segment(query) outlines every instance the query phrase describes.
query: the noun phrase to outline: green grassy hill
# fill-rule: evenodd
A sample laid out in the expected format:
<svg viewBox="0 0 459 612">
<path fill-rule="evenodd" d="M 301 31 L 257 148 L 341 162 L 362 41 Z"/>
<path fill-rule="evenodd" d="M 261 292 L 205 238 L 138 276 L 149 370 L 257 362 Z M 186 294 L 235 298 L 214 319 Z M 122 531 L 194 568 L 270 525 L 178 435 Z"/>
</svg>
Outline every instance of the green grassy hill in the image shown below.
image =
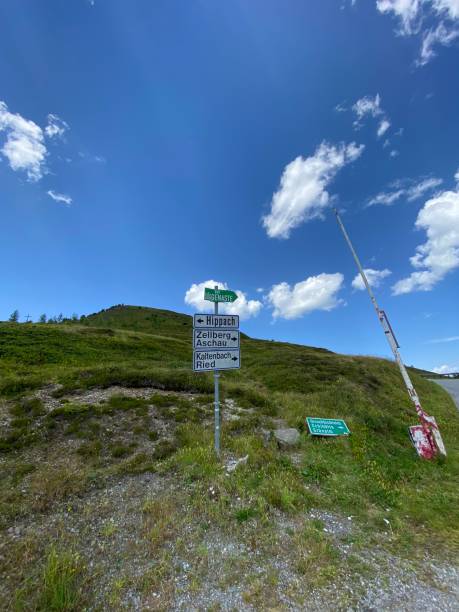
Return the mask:
<svg viewBox="0 0 459 612">
<path fill-rule="evenodd" d="M 187 315 L 171 311 L 138 306 L 118 305 L 87 316 L 82 318 L 81 323 L 89 326 L 100 327 L 104 327 L 116 329 L 126 329 L 130 331 L 137 331 L 164 336 L 179 337 L 189 337 L 192 327 L 192 318 Z"/>
<path fill-rule="evenodd" d="M 441 388 L 412 371 L 413 380 L 426 410 L 437 418 L 448 452 L 447 459 L 429 462 L 419 460 L 408 438 L 407 427 L 417 421 L 396 365 L 383 359 L 339 355 L 324 349 L 242 338 L 242 370 L 222 374 L 223 424 L 223 461 L 247 455 L 249 460 L 229 478 L 214 456 L 212 445 L 212 375 L 191 372 L 191 317 L 169 311 L 118 305 L 74 323 L 48 324 L 0 324 L 0 400 L 2 431 L 0 442 L 0 526 L 6 531 L 24 520 L 33 532 L 38 520 L 46 522 L 56 509 L 89 503 L 97 490 L 105 491 L 114 480 L 120 487 L 138 474 L 154 474 L 160 478 L 164 507 L 148 506 L 169 539 L 156 535 L 154 550 L 164 572 L 164 584 L 171 584 L 171 542 L 183 541 L 189 531 L 175 531 L 166 518 L 169 512 L 180 523 L 184 515 L 197 532 L 209 521 L 227 537 L 257 537 L 266 557 L 280 534 L 272 526 L 279 520 L 300 521 L 304 541 L 288 533 L 292 549 L 305 563 L 293 569 L 314 589 L 345 578 L 343 552 L 307 521 L 308 511 L 329 512 L 358 521 L 361 546 L 382 544 L 394 553 L 414 559 L 442 547 L 442 555 L 450 557 L 457 553 L 459 428 L 458 414 L 451 399 Z M 15 577 L 5 593 L 18 608 L 29 597 L 38 610 L 51 605 L 43 581 L 49 564 L 73 562 L 43 540 L 33 550 L 13 539 L 8 553 L 19 569 L 14 570 L 3 557 L 0 569 Z M 308 437 L 304 424 L 305 416 L 345 418 L 352 436 L 333 440 Z M 297 428 L 301 435 L 300 444 L 291 451 L 279 450 L 268 434 L 280 426 Z M 177 517 L 170 498 L 170 490 L 179 491 L 184 506 Z M 47 609 L 80 609 L 83 595 L 75 584 L 76 607 L 52 607 Z M 90 555 L 79 541 L 70 540 L 80 556 Z M 314 550 L 320 559 L 310 565 L 305 550 Z M 91 583 L 92 602 L 97 600 L 96 585 Z"/>
</svg>

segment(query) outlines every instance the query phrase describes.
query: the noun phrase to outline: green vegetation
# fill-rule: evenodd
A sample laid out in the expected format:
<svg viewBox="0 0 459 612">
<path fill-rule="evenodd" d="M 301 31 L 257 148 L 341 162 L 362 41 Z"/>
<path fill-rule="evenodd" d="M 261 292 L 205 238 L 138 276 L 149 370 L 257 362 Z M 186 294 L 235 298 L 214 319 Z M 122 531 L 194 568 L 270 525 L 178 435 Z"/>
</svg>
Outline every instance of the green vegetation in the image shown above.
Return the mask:
<svg viewBox="0 0 459 612">
<path fill-rule="evenodd" d="M 32 610 L 58 612 L 77 612 L 84 603 L 84 583 L 82 579 L 84 574 L 84 568 L 78 554 L 73 552 L 60 552 L 53 545 L 49 551 L 38 582 L 39 586 L 38 590 L 33 588 L 30 582 L 16 592 L 14 606 L 15 610 Z"/>
<path fill-rule="evenodd" d="M 426 410 L 437 418 L 449 455 L 431 463 L 417 458 L 406 429 L 417 420 L 396 366 L 386 360 L 338 355 L 324 349 L 242 338 L 244 368 L 222 375 L 223 422 L 222 433 L 223 460 L 249 456 L 233 473 L 227 474 L 213 452 L 213 377 L 191 372 L 191 318 L 184 315 L 135 307 L 116 307 L 77 321 L 54 324 L 0 323 L 0 407 L 6 424 L 0 438 L 0 527 L 8 528 L 16 518 L 48 513 L 118 479 L 149 473 L 168 482 L 174 488 L 143 502 L 142 531 L 155 560 L 140 578 L 117 577 L 112 586 L 111 600 L 118 603 L 125 589 L 157 590 L 166 601 L 173 601 L 175 570 L 171 542 L 193 569 L 190 587 L 198 592 L 205 580 L 210 555 L 201 542 L 210 525 L 221 534 L 248 542 L 264 557 L 288 554 L 295 558 L 294 570 L 311 589 L 344 579 L 343 567 L 354 564 L 356 573 L 368 571 L 357 559 L 345 558 L 320 521 L 307 519 L 313 509 L 353 518 L 366 545 L 384 541 L 385 548 L 414 559 L 441 546 L 443 555 L 453 557 L 458 545 L 459 418 L 450 397 L 439 387 L 412 370 L 413 380 Z M 30 573 L 18 581 L 15 604 L 19 610 L 30 594 L 26 580 L 32 580 L 39 595 L 34 609 L 68 610 L 81 608 L 82 561 L 74 553 L 63 555 L 51 548 L 41 575 Z M 312 438 L 305 431 L 305 416 L 345 419 L 352 435 L 335 439 Z M 269 594 L 276 603 L 277 573 L 253 574 L 242 598 L 249 604 L 263 608 Z M 242 553 L 227 561 L 221 587 L 250 579 L 250 560 Z M 279 450 L 270 433 L 278 423 L 301 431 L 301 443 L 290 452 Z M 288 544 L 279 542 L 279 516 L 296 526 L 283 534 Z M 109 521 L 100 533 L 107 539 L 119 531 Z M 40 552 L 18 552 L 18 558 L 37 559 Z"/>
</svg>

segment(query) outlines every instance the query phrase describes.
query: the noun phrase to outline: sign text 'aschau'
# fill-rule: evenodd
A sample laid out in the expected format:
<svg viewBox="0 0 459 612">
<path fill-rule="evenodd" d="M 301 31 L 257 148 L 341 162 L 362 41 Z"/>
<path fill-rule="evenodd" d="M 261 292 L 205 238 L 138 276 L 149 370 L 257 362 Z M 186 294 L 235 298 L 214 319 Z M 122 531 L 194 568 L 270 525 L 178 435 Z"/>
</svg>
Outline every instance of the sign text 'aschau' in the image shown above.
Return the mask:
<svg viewBox="0 0 459 612">
<path fill-rule="evenodd" d="M 217 329 L 195 328 L 193 331 L 193 349 L 216 348 L 239 348 L 239 331 L 224 329 Z"/>
</svg>

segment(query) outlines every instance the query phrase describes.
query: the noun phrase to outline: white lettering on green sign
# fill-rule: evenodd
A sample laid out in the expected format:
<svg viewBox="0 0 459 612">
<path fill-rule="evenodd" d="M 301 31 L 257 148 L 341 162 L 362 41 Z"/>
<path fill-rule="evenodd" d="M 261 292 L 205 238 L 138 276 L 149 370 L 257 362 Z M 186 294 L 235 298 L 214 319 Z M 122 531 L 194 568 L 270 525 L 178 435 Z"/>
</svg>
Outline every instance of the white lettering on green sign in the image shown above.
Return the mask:
<svg viewBox="0 0 459 612">
<path fill-rule="evenodd" d="M 307 417 L 306 421 L 311 435 L 334 436 L 345 435 L 349 435 L 350 431 L 347 426 L 344 420 L 340 419 L 325 419 L 321 418 Z"/>
</svg>

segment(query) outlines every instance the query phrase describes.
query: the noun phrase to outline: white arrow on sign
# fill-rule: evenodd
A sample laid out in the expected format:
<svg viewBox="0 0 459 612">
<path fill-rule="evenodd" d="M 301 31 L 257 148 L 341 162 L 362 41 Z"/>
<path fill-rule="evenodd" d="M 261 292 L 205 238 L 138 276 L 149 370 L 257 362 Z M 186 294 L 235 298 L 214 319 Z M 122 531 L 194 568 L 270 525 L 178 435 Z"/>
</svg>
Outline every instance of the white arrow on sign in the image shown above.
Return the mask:
<svg viewBox="0 0 459 612">
<path fill-rule="evenodd" d="M 235 330 L 239 328 L 239 315 L 227 315 L 205 314 L 194 314 L 193 325 L 194 328 L 229 329 Z"/>
<path fill-rule="evenodd" d="M 199 372 L 215 370 L 236 369 L 240 368 L 240 349 L 224 349 L 222 350 L 195 350 L 193 356 L 193 370 Z"/>
<path fill-rule="evenodd" d="M 206 349 L 227 348 L 239 348 L 239 344 L 240 338 L 239 331 L 234 330 L 222 329 L 195 328 L 193 331 L 193 348 L 202 350 Z"/>
</svg>

